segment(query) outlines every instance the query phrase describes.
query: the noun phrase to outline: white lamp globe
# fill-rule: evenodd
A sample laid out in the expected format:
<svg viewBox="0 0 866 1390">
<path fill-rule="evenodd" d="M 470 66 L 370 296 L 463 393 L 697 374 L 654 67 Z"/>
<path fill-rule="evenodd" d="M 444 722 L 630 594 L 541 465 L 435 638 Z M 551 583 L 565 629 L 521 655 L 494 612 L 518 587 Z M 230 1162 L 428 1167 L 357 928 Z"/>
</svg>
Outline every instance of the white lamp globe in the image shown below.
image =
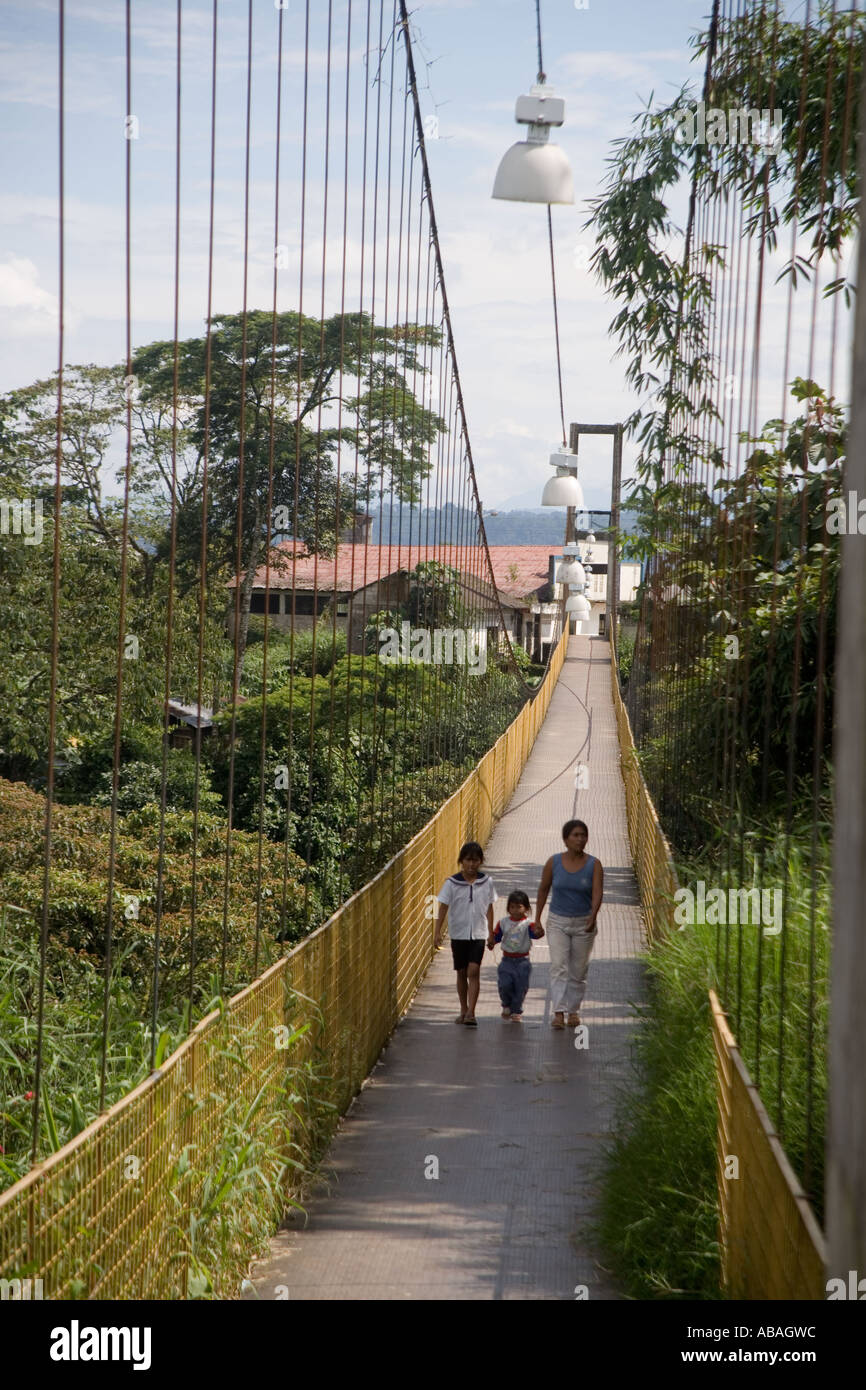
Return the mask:
<svg viewBox="0 0 866 1390">
<path fill-rule="evenodd" d="M 581 485 L 574 474 L 567 472 L 562 472 L 548 480 L 545 485 L 541 499 L 541 506 L 561 506 L 579 508 L 583 506 L 584 499 Z"/>
<path fill-rule="evenodd" d="M 496 199 L 545 204 L 574 204 L 573 178 L 568 159 L 562 149 L 557 144 L 521 141 L 515 143 L 502 158 L 495 179 L 492 196 Z"/>
<path fill-rule="evenodd" d="M 566 559 L 560 563 L 555 576 L 555 582 L 579 586 L 584 586 L 586 582 L 586 573 L 583 566 L 575 559 Z"/>
<path fill-rule="evenodd" d="M 566 602 L 566 611 L 582 621 L 588 619 L 591 615 L 591 608 L 589 603 L 583 594 L 575 594 L 570 596 Z"/>
</svg>

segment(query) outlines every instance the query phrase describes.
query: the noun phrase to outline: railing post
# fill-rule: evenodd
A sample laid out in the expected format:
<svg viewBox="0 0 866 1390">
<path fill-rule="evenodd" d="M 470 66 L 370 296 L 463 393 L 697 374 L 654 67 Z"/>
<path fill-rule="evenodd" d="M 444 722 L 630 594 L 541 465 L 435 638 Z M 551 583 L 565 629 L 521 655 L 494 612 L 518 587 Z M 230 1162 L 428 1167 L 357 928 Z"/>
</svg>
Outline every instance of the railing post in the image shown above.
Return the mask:
<svg viewBox="0 0 866 1390">
<path fill-rule="evenodd" d="M 866 939 L 863 932 L 863 904 L 866 899 L 866 707 L 862 696 L 866 683 L 866 537 L 858 532 L 858 501 L 866 497 L 866 303 L 861 292 L 856 301 L 851 390 L 851 419 L 843 469 L 842 496 L 849 501 L 847 534 L 842 535 L 838 638 L 836 656 L 836 723 L 833 760 L 836 772 L 833 933 L 829 1054 L 829 1113 L 827 1159 L 827 1209 L 828 1278 L 866 1277 L 866 1093 L 863 1081 L 866 1070 L 866 1032 L 861 1018 L 866 993 Z M 861 195 L 866 186 L 866 74 L 864 70 L 860 106 L 859 177 Z M 860 228 L 858 284 L 866 287 L 866 236 Z"/>
<path fill-rule="evenodd" d="M 614 435 L 612 477 L 611 512 L 607 560 L 608 564 L 607 574 L 606 631 L 611 642 L 615 640 L 619 598 L 619 560 L 618 545 L 620 521 L 620 503 L 622 464 L 623 424 L 618 424 Z"/>
</svg>

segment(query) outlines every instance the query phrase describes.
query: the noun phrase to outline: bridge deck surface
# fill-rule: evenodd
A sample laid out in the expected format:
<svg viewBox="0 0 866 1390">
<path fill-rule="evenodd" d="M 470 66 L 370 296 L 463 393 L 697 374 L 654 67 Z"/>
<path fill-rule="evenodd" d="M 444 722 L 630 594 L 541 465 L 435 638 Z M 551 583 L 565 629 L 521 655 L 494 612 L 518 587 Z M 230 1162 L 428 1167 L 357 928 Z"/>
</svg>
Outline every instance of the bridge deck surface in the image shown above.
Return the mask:
<svg viewBox="0 0 866 1390">
<path fill-rule="evenodd" d="M 333 1141 L 305 1216 L 290 1217 L 265 1258 L 254 1265 L 248 1297 L 300 1300 L 574 1299 L 577 1286 L 586 1285 L 590 1300 L 619 1297 L 594 1255 L 589 1231 L 605 1140 L 611 1130 L 614 1092 L 628 1077 L 628 1054 L 635 1027 L 629 1004 L 643 994 L 641 913 L 629 848 L 610 680 L 610 647 L 602 638 L 573 637 L 549 711 L 511 802 L 490 838 L 484 860 L 500 895 L 495 912 L 504 915 L 507 892 L 520 886 L 534 903 L 543 861 L 561 848 L 560 825 L 575 814 L 590 825 L 589 849 L 605 867 L 605 897 L 581 1015 L 588 1028 L 588 1048 L 577 1051 L 573 1032 L 550 1029 L 546 937 L 532 949 L 533 973 L 522 1025 L 501 1021 L 493 956 L 485 954 L 476 1030 L 454 1025 L 457 1007 L 450 950 L 446 943 Z M 589 768 L 589 788 L 575 789 L 574 767 L 578 756 Z"/>
</svg>

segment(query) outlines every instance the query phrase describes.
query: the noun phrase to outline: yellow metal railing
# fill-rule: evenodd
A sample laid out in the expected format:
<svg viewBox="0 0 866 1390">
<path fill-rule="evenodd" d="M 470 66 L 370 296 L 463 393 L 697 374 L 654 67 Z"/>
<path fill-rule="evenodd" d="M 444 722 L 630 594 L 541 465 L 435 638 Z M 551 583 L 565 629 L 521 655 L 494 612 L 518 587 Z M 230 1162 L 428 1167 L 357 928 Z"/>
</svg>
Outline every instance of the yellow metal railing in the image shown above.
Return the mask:
<svg viewBox="0 0 866 1390">
<path fill-rule="evenodd" d="M 825 1297 L 825 1246 L 822 1232 L 747 1071 L 715 992 L 710 990 L 716 1060 L 719 1120 L 717 1146 L 717 1174 L 719 1195 L 723 1285 L 731 1297 L 740 1300 L 819 1300 Z"/>
<path fill-rule="evenodd" d="M 823 1299 L 825 1251 L 822 1233 L 747 1071 L 714 991 L 710 991 L 716 1061 L 718 1117 L 718 1184 L 723 1287 L 732 1298 L 752 1300 Z M 678 883 L 674 862 L 638 762 L 628 714 L 621 698 L 616 654 L 612 644 L 612 692 L 619 737 L 630 841 L 650 941 L 654 943 L 676 927 L 673 920 L 674 898 Z"/>
<path fill-rule="evenodd" d="M 611 645 L 612 693 L 621 753 L 621 768 L 625 791 L 628 830 L 632 856 L 639 885 L 648 938 L 654 942 L 667 933 L 673 924 L 674 895 L 679 886 L 671 851 L 641 771 L 628 714 L 622 699 L 619 686 L 617 655 L 613 639 Z"/>
<path fill-rule="evenodd" d="M 0 1276 L 41 1278 L 46 1299 L 174 1299 L 187 1297 L 190 1255 L 180 1234 L 189 1231 L 205 1179 L 218 1166 L 227 1124 L 248 1113 L 244 1130 L 252 1140 L 288 1113 L 285 1086 L 288 1065 L 313 1056 L 328 1081 L 296 1099 L 292 1139 L 307 1155 L 316 1152 L 372 1068 L 384 1044 L 410 1002 L 430 962 L 433 948 L 432 899 L 453 867 L 461 841 L 472 838 L 484 843 L 512 794 L 546 712 L 569 639 L 564 632 L 540 689 L 467 779 L 411 842 L 322 926 L 218 1012 L 205 1017 L 158 1071 L 0 1197 Z M 309 1028 L 290 1050 L 279 1051 L 280 1029 Z M 177 1180 L 185 1154 L 193 1157 L 197 1181 Z M 232 1294 L 231 1281 L 222 1289 L 221 1269 L 211 1270 L 215 1291 Z M 263 1232 L 249 1235 L 248 1258 L 263 1244 Z M 323 1100 L 333 1107 L 323 1117 Z"/>
</svg>

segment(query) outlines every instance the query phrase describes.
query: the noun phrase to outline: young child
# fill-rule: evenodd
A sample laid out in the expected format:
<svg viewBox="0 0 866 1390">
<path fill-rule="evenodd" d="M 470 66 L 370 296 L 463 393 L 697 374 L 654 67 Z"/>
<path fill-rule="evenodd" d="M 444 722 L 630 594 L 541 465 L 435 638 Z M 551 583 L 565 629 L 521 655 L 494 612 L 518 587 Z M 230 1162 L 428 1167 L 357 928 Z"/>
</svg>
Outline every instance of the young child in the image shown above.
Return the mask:
<svg viewBox="0 0 866 1390">
<path fill-rule="evenodd" d="M 483 851 L 478 842 L 466 842 L 459 852 L 459 872 L 449 877 L 438 894 L 439 910 L 434 943 L 437 948 L 441 943 L 445 918 L 447 913 L 460 1011 L 454 1022 L 477 1028 L 475 1012 L 480 986 L 480 964 L 483 958 L 486 938 L 490 940 L 493 930 L 493 906 L 497 895 L 490 876 L 482 871 Z"/>
<path fill-rule="evenodd" d="M 502 1018 L 522 1022 L 523 1003 L 529 986 L 531 972 L 530 953 L 532 939 L 541 939 L 545 934 L 542 927 L 526 920 L 531 904 L 525 892 L 515 891 L 510 894 L 507 903 L 508 917 L 502 918 L 488 938 L 488 949 L 492 950 L 495 944 L 501 943 L 503 952 L 498 968 L 498 985 L 502 1008 Z"/>
</svg>

